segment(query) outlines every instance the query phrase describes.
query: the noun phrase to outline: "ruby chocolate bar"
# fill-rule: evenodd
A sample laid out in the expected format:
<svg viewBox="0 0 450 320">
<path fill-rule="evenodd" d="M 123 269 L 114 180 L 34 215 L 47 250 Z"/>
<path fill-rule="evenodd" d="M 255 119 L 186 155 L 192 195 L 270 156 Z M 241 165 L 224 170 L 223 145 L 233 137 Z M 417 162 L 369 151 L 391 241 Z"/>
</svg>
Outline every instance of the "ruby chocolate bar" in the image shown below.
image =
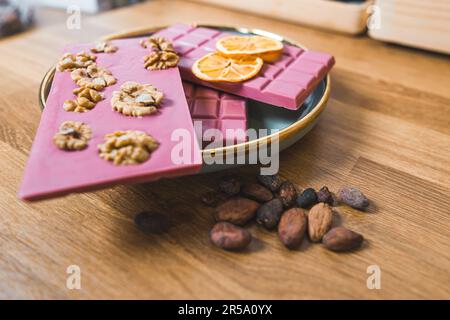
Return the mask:
<svg viewBox="0 0 450 320">
<path fill-rule="evenodd" d="M 59 66 L 59 70 L 69 69 L 56 72 L 52 86 L 30 154 L 19 194 L 21 198 L 29 200 L 100 188 L 119 183 L 135 183 L 155 180 L 162 178 L 196 173 L 201 167 L 201 154 L 196 139 L 178 68 L 152 71 L 145 69 L 143 57 L 148 54 L 148 50 L 140 46 L 139 39 L 126 39 L 111 42 L 117 47 L 117 52 L 82 55 L 65 55 Z M 172 154 L 180 143 L 175 137 L 190 137 L 189 148 Z M 93 45 L 74 45 L 64 50 L 74 54 L 81 51 L 89 52 Z M 176 130 L 180 130 L 180 134 L 174 134 Z"/>
<path fill-rule="evenodd" d="M 189 83 L 184 81 L 183 84 L 185 93 L 190 109 L 193 122 L 197 122 L 201 123 L 201 132 L 197 132 L 198 137 L 205 137 L 205 132 L 209 129 L 216 129 L 223 141 L 223 145 L 227 145 L 238 143 L 242 143 L 246 141 L 247 118 L 246 107 L 246 100 L 242 98 L 205 87 Z M 211 141 L 203 141 L 202 145 L 206 145 Z"/>
<path fill-rule="evenodd" d="M 182 57 L 179 66 L 183 80 L 185 80 L 220 90 L 243 97 L 294 110 L 299 108 L 307 97 L 330 70 L 334 64 L 334 58 L 329 54 L 302 49 L 285 43 L 283 55 L 278 61 L 271 63 L 266 63 L 260 73 L 255 77 L 241 83 L 216 83 L 199 80 L 191 71 L 191 67 L 196 60 L 211 52 L 216 50 L 216 41 L 231 34 L 212 29 L 179 24 L 175 24 L 156 33 L 157 36 L 164 37 L 173 41 L 175 49 Z"/>
</svg>

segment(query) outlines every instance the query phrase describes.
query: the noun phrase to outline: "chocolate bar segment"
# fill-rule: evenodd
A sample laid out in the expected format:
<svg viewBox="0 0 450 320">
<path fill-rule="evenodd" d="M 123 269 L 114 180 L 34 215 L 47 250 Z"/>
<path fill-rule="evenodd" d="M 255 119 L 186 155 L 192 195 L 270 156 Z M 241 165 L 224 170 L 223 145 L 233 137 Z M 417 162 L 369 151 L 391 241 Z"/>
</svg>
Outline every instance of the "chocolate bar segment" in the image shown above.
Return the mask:
<svg viewBox="0 0 450 320">
<path fill-rule="evenodd" d="M 95 107 L 83 113 L 69 112 L 63 109 L 64 100 L 76 98 L 72 92 L 77 86 L 71 78 L 70 72 L 56 72 L 52 86 L 30 154 L 19 195 L 23 199 L 31 200 L 75 192 L 96 189 L 120 183 L 136 183 L 156 180 L 160 178 L 184 175 L 196 173 L 200 168 L 202 163 L 201 154 L 194 131 L 178 68 L 154 71 L 144 69 L 143 58 L 149 51 L 139 45 L 140 38 L 111 41 L 118 48 L 117 52 L 109 54 L 98 54 L 96 61 L 99 67 L 109 70 L 117 80 L 116 84 L 106 87 L 102 92 L 104 99 L 98 102 Z M 100 158 L 98 145 L 105 143 L 105 136 L 117 131 L 126 132 L 144 133 L 152 137 L 157 143 L 148 158 L 137 155 L 136 164 L 118 165 Z M 122 85 L 129 81 L 152 85 L 164 94 L 164 98 L 156 113 L 140 117 L 128 116 L 111 109 L 111 100 L 114 91 L 119 91 Z M 81 150 L 71 151 L 61 150 L 54 144 L 53 137 L 59 130 L 60 125 L 66 121 L 75 121 L 85 123 L 92 131 L 92 135 L 87 143 L 87 147 Z M 76 53 L 82 51 L 90 52 L 91 44 L 69 46 L 64 52 Z M 183 152 L 172 152 L 184 142 L 190 146 Z M 189 141 L 181 141 L 181 137 Z"/>
<path fill-rule="evenodd" d="M 215 90 L 210 88 L 192 84 L 184 81 L 183 85 L 185 93 L 189 106 L 193 122 L 198 130 L 197 136 L 204 146 L 208 145 L 212 141 L 204 141 L 202 138 L 208 129 L 216 129 L 220 135 L 223 146 L 246 142 L 247 138 L 246 132 L 247 128 L 247 117 L 246 100 L 242 98 Z"/>
<path fill-rule="evenodd" d="M 157 35 L 169 37 L 174 43 L 174 48 L 181 55 L 180 69 L 183 80 L 185 80 L 227 92 L 235 95 L 294 110 L 298 109 L 317 85 L 326 75 L 334 65 L 334 57 L 326 53 L 307 51 L 294 46 L 285 44 L 283 54 L 278 61 L 271 63 L 266 63 L 260 73 L 256 77 L 241 83 L 217 83 L 202 81 L 193 75 L 191 68 L 196 60 L 211 52 L 216 50 L 215 45 L 218 40 L 231 34 L 208 28 L 196 27 L 180 24 L 175 24 L 166 29 L 159 31 Z"/>
</svg>

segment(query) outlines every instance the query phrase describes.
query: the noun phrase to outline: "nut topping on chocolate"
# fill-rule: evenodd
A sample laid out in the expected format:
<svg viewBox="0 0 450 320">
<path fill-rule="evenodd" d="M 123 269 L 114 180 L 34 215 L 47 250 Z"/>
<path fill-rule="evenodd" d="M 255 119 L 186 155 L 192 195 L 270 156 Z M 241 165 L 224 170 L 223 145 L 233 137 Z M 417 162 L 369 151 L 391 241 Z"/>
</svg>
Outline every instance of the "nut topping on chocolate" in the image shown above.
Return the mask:
<svg viewBox="0 0 450 320">
<path fill-rule="evenodd" d="M 161 70 L 170 68 L 178 66 L 179 59 L 178 55 L 174 52 L 162 51 L 153 51 L 148 55 L 144 57 L 144 65 L 146 69 L 151 70 Z"/>
<path fill-rule="evenodd" d="M 151 70 L 161 70 L 169 68 L 176 67 L 179 61 L 179 57 L 175 51 L 171 42 L 161 37 L 152 37 L 145 40 L 141 40 L 140 45 L 145 48 L 149 48 L 152 50 L 149 55 L 144 57 L 144 65 L 146 69 Z"/>
<path fill-rule="evenodd" d="M 67 53 L 63 55 L 57 65 L 57 70 L 61 72 L 68 71 L 72 71 L 76 69 L 89 67 L 87 66 L 94 64 L 97 58 L 96 56 L 88 54 L 85 52 L 81 52 L 76 54 Z"/>
<path fill-rule="evenodd" d="M 91 49 L 91 52 L 96 53 L 113 53 L 117 52 L 118 48 L 110 43 L 105 41 L 103 41 L 95 44 L 95 47 Z"/>
<path fill-rule="evenodd" d="M 86 68 L 81 68 L 71 71 L 71 77 L 76 83 L 80 87 L 84 88 L 88 88 L 97 90 L 101 90 L 108 86 L 114 85 L 117 81 L 109 70 L 104 69 L 99 67 L 95 64 L 91 64 Z"/>
<path fill-rule="evenodd" d="M 158 148 L 159 144 L 154 138 L 142 131 L 118 131 L 105 135 L 105 143 L 98 145 L 100 157 L 106 160 L 111 161 L 116 165 L 121 165 L 138 164 L 144 162 L 149 159 L 151 153 Z"/>
<path fill-rule="evenodd" d="M 142 47 L 147 48 L 153 49 L 155 51 L 164 51 L 175 52 L 173 45 L 170 41 L 162 37 L 149 37 L 151 38 L 141 40 L 140 43 Z"/>
<path fill-rule="evenodd" d="M 70 150 L 81 150 L 87 147 L 88 142 L 92 135 L 92 131 L 90 127 L 82 122 L 70 121 L 64 121 L 60 126 L 59 130 L 53 138 L 55 145 L 60 149 L 69 151 Z"/>
<path fill-rule="evenodd" d="M 121 113 L 127 116 L 136 116 L 134 117 L 149 115 L 156 113 L 164 98 L 164 94 L 153 86 L 148 84 L 142 84 L 130 81 L 123 84 L 121 87 L 120 91 L 114 91 L 111 101 L 112 109 Z"/>
<path fill-rule="evenodd" d="M 100 93 L 93 89 L 85 88 L 82 87 L 74 89 L 73 93 L 77 95 L 77 98 L 74 100 L 65 100 L 63 107 L 66 111 L 71 112 L 77 112 L 81 113 L 93 109 L 98 102 L 104 99 L 104 96 Z"/>
</svg>

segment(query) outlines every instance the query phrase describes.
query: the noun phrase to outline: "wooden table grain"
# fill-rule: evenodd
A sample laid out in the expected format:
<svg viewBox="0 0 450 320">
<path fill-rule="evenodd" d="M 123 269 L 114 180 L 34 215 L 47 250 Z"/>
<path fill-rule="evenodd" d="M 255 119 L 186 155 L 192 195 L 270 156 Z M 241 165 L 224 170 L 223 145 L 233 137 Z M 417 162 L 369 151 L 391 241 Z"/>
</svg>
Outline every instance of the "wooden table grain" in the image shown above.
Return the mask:
<svg viewBox="0 0 450 320">
<path fill-rule="evenodd" d="M 80 299 L 85 298 L 206 298 L 254 299 L 355 298 L 449 298 L 450 271 L 450 65 L 448 57 L 385 44 L 363 37 L 353 38 L 259 17 L 183 1 L 155 1 L 82 19 L 81 30 L 70 30 L 60 23 L 0 41 L 0 276 L 0 298 Z M 343 223 L 367 237 L 367 245 L 355 253 L 337 254 L 306 242 L 296 251 L 287 251 L 275 235 L 255 225 L 249 227 L 255 238 L 248 251 L 241 253 L 224 252 L 210 245 L 208 233 L 213 223 L 212 212 L 197 200 L 201 193 L 214 189 L 217 181 L 224 173 L 186 177 L 135 186 L 118 186 L 105 190 L 34 203 L 23 203 L 16 197 L 25 164 L 40 117 L 37 97 L 39 82 L 44 74 L 57 60 L 62 46 L 70 42 L 91 41 L 103 35 L 131 28 L 169 24 L 176 22 L 216 23 L 262 28 L 293 38 L 308 47 L 333 53 L 338 61 L 332 73 L 332 92 L 329 104 L 319 124 L 302 140 L 281 154 L 281 174 L 302 188 L 327 186 L 334 191 L 343 184 L 358 185 L 374 203 L 366 214 L 342 206 L 338 208 Z M 166 235 L 146 237 L 134 228 L 133 217 L 136 212 L 151 209 L 159 210 L 170 216 L 173 226 Z M 369 290 L 366 285 L 367 267 L 375 264 L 381 269 L 381 290 Z M 81 290 L 68 290 L 66 268 L 77 264 L 81 270 Z M 253 180 L 258 167 L 246 166 L 226 173 L 239 175 L 245 181 Z"/>
</svg>

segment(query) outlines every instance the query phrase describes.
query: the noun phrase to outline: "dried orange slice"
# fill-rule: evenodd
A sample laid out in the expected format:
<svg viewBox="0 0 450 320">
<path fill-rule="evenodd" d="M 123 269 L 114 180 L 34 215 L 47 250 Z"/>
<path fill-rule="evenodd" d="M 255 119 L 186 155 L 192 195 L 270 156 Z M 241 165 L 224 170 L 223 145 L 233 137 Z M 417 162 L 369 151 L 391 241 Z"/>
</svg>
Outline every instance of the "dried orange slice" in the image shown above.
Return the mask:
<svg viewBox="0 0 450 320">
<path fill-rule="evenodd" d="M 262 67 L 264 62 L 261 58 L 254 56 L 250 56 L 228 57 L 218 52 L 213 52 L 204 56 L 195 62 L 192 67 L 192 71 L 199 79 L 211 82 L 241 82 L 252 78 L 258 74 Z"/>
<path fill-rule="evenodd" d="M 283 50 L 283 44 L 279 41 L 269 38 L 261 36 L 228 36 L 219 40 L 216 44 L 217 50 L 227 56 L 256 55 L 269 62 L 278 59 Z"/>
</svg>

